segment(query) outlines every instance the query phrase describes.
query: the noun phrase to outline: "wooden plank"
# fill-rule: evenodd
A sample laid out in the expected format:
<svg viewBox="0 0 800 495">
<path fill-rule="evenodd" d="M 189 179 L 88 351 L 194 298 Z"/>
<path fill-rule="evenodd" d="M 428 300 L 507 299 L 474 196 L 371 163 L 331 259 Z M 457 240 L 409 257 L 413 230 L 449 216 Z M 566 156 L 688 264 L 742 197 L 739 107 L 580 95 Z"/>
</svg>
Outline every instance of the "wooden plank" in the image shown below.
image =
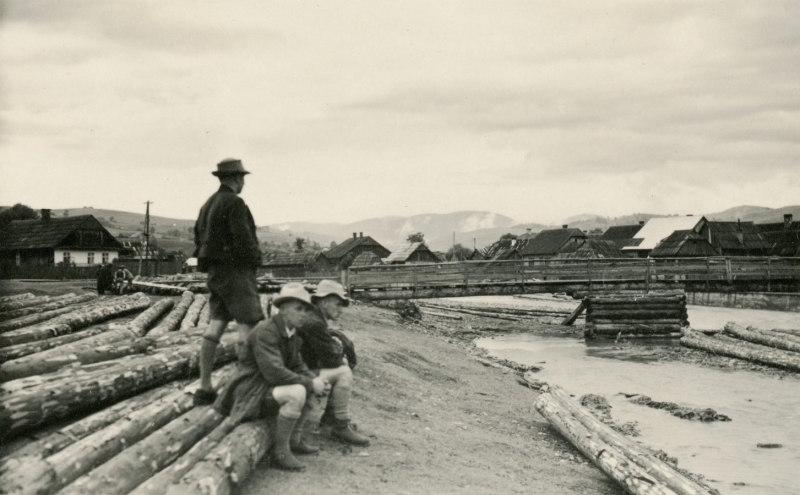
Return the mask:
<svg viewBox="0 0 800 495">
<path fill-rule="evenodd" d="M 580 315 L 586 308 L 586 301 L 584 298 L 579 305 L 566 319 L 562 321 L 561 325 L 568 326 L 572 325 L 576 321 Z"/>
</svg>

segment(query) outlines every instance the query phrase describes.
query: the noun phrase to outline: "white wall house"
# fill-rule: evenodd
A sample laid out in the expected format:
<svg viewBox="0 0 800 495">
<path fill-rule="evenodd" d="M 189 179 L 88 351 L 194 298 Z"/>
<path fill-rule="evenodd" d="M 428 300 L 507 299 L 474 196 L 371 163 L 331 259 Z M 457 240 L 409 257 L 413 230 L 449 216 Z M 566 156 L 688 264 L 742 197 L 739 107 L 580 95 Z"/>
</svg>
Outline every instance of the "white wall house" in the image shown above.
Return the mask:
<svg viewBox="0 0 800 495">
<path fill-rule="evenodd" d="M 56 264 L 64 262 L 66 264 L 75 264 L 75 266 L 90 266 L 104 264 L 112 262 L 118 257 L 118 250 L 87 250 L 65 249 L 54 249 L 54 263 Z"/>
</svg>

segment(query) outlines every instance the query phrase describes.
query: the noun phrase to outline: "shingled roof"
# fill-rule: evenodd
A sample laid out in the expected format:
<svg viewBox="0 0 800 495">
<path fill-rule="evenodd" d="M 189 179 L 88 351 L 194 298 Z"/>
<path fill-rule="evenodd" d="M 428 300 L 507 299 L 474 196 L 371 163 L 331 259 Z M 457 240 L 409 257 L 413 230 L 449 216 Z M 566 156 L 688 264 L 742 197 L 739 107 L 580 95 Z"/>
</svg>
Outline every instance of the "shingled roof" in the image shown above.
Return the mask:
<svg viewBox="0 0 800 495">
<path fill-rule="evenodd" d="M 374 253 L 370 251 L 366 251 L 358 255 L 352 262 L 351 267 L 368 266 L 381 264 L 382 262 L 380 258 Z"/>
<path fill-rule="evenodd" d="M 706 238 L 692 230 L 680 230 L 674 232 L 666 238 L 661 241 L 650 253 L 650 257 L 703 257 L 719 255 L 719 252 L 710 244 Z"/>
<path fill-rule="evenodd" d="M 635 225 L 610 226 L 599 238 L 601 240 L 614 242 L 615 245 L 620 248 L 634 244 L 633 243 L 633 239 L 642 227 L 642 225 Z"/>
<path fill-rule="evenodd" d="M 613 241 L 607 240 L 588 238 L 582 243 L 569 243 L 562 248 L 558 256 L 565 258 L 625 258 L 627 257 Z"/>
<path fill-rule="evenodd" d="M 314 264 L 317 258 L 320 253 L 311 251 L 300 251 L 302 252 L 285 253 L 279 252 L 266 255 L 264 259 L 264 266 L 268 267 L 287 266 L 309 266 Z"/>
<path fill-rule="evenodd" d="M 758 227 L 752 222 L 730 222 L 708 221 L 704 229 L 704 233 L 711 232 L 710 243 L 718 250 L 723 253 L 727 251 L 747 251 L 756 254 L 767 254 L 771 246 L 763 237 Z"/>
<path fill-rule="evenodd" d="M 383 250 L 387 255 L 391 252 L 382 245 L 369 236 L 350 237 L 349 238 L 323 254 L 330 260 L 337 260 L 347 255 L 350 251 L 359 246 L 363 245 L 378 248 L 377 251 Z M 380 252 L 375 253 L 380 256 Z"/>
<path fill-rule="evenodd" d="M 56 217 L 46 220 L 39 219 L 33 220 L 14 220 L 0 231 L 0 250 L 46 249 L 59 247 L 75 231 L 81 229 L 101 230 L 105 232 L 109 246 L 119 249 L 123 246 L 109 233 L 99 223 L 92 215 L 81 215 L 72 217 Z"/>
<path fill-rule="evenodd" d="M 579 229 L 561 228 L 541 231 L 537 236 L 529 240 L 525 246 L 520 250 L 520 254 L 525 257 L 546 256 L 551 256 L 556 255 L 565 244 L 572 238 L 586 239 L 587 236 Z"/>
</svg>

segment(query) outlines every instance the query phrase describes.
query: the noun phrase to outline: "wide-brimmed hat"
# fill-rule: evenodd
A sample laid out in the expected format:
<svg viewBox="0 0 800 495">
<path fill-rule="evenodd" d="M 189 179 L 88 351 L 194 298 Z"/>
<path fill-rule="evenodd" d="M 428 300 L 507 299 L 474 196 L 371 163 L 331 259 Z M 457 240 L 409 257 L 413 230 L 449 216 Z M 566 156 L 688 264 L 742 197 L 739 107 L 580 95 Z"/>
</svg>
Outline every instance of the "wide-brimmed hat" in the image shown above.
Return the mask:
<svg viewBox="0 0 800 495">
<path fill-rule="evenodd" d="M 343 286 L 336 281 L 325 279 L 318 283 L 315 293 L 311 296 L 313 300 L 325 298 L 330 295 L 334 295 L 341 299 L 346 307 L 349 305 L 350 301 L 346 294 Z"/>
<path fill-rule="evenodd" d="M 230 158 L 224 160 L 217 164 L 217 171 L 211 173 L 218 177 L 250 174 L 250 172 L 245 170 L 241 160 Z"/>
<path fill-rule="evenodd" d="M 309 306 L 312 305 L 310 294 L 305 289 L 301 283 L 295 282 L 291 282 L 282 286 L 278 296 L 275 297 L 272 301 L 273 305 L 278 306 L 289 300 L 297 300 Z"/>
</svg>

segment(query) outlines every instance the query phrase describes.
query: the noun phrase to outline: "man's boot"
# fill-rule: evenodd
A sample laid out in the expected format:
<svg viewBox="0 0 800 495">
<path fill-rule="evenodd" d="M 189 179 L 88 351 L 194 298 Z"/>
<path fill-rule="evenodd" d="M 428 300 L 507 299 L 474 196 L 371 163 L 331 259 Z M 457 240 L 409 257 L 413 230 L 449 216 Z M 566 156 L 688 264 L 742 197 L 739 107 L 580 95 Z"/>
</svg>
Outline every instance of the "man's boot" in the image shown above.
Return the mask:
<svg viewBox="0 0 800 495">
<path fill-rule="evenodd" d="M 336 438 L 346 443 L 358 446 L 367 446 L 370 444 L 370 440 L 365 436 L 358 433 L 351 428 L 350 421 L 347 419 L 334 419 L 335 423 L 331 430 L 331 435 Z"/>
<path fill-rule="evenodd" d="M 302 416 L 297 420 L 290 437 L 290 448 L 293 453 L 300 455 L 310 455 L 319 453 L 319 447 L 308 445 L 303 441 L 304 427 L 307 418 L 308 412 L 304 411 Z"/>
<path fill-rule="evenodd" d="M 334 410 L 333 401 L 329 398 L 327 401 L 325 410 L 323 414 L 320 419 L 320 426 L 334 426 L 335 422 L 335 415 Z"/>
<path fill-rule="evenodd" d="M 279 414 L 276 421 L 274 439 L 275 443 L 273 449 L 272 456 L 273 466 L 278 469 L 292 471 L 301 471 L 305 469 L 305 465 L 299 462 L 294 456 L 290 448 L 290 440 L 294 427 L 297 422 L 297 418 L 287 418 Z"/>
</svg>

